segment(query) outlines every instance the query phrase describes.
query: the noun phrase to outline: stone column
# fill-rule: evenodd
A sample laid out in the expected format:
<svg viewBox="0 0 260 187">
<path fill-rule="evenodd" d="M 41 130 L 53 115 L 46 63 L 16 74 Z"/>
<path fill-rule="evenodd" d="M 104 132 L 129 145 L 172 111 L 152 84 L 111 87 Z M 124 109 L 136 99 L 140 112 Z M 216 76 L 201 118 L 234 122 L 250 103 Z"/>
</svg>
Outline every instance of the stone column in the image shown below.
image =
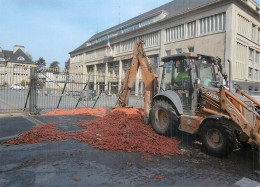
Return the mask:
<svg viewBox="0 0 260 187">
<path fill-rule="evenodd" d="M 97 66 L 95 63 L 94 68 L 94 90 L 97 90 Z"/>
<path fill-rule="evenodd" d="M 100 92 L 100 82 L 97 82 L 97 94 L 101 93 Z"/>
<path fill-rule="evenodd" d="M 106 62 L 105 65 L 105 91 L 108 90 L 108 62 Z"/>
<path fill-rule="evenodd" d="M 141 91 L 141 95 L 143 95 L 144 91 L 144 84 L 145 83 L 141 82 L 141 89 L 140 87 Z"/>
<path fill-rule="evenodd" d="M 111 84 L 113 83 L 109 82 L 108 85 L 109 83 L 109 89 L 108 87 L 109 91 L 109 94 L 111 94 L 111 86 L 112 88 Z"/>
<path fill-rule="evenodd" d="M 123 61 L 119 60 L 119 71 L 118 84 L 118 92 L 119 92 L 121 88 L 122 78 L 122 71 L 123 73 L 122 68 L 122 62 Z"/>
<path fill-rule="evenodd" d="M 87 82 L 87 69 L 85 64 L 83 62 L 83 81 L 86 82 Z"/>
</svg>

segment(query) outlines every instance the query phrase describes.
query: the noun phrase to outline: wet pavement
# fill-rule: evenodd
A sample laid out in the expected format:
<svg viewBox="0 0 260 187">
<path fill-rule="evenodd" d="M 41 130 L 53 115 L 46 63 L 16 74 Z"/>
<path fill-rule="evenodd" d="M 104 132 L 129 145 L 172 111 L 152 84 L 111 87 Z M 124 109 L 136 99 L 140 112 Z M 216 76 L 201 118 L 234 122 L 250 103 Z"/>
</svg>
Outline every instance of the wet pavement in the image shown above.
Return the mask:
<svg viewBox="0 0 260 187">
<path fill-rule="evenodd" d="M 4 145 L 0 146 L 0 186 L 88 186 L 92 185 L 125 186 L 134 186 L 138 185 L 145 186 L 241 186 L 255 186 L 260 185 L 260 167 L 259 150 L 254 150 L 243 147 L 241 148 L 237 147 L 235 151 L 226 158 L 217 158 L 204 154 L 198 141 L 189 141 L 184 138 L 180 149 L 189 150 L 192 152 L 190 156 L 185 155 L 173 156 L 166 158 L 162 156 L 150 154 L 152 161 L 145 159 L 148 154 L 134 153 L 129 153 L 121 151 L 103 151 L 88 146 L 88 144 L 71 140 L 56 142 L 46 142 L 24 145 L 26 144 L 8 146 Z M 58 127 L 62 130 L 67 131 L 74 131 L 81 130 L 79 126 L 73 127 L 69 124 L 82 120 L 91 120 L 95 117 L 83 116 L 35 116 L 35 118 L 45 123 L 59 123 Z"/>
<path fill-rule="evenodd" d="M 30 130 L 33 126 L 37 125 L 37 123 L 31 120 L 26 116 L 19 116 L 17 117 L 1 117 L 0 120 L 0 141 L 6 140 L 16 136 L 20 133 Z"/>
</svg>

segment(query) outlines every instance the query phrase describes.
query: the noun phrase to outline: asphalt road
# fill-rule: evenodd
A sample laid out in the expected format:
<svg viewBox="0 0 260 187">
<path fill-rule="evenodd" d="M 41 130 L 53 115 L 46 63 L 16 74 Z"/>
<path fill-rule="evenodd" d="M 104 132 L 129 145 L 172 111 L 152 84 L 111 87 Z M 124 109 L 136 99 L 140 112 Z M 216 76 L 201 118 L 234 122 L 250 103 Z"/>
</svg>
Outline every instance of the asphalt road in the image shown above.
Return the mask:
<svg viewBox="0 0 260 187">
<path fill-rule="evenodd" d="M 255 186 L 260 185 L 260 168 L 259 151 L 246 148 L 238 148 L 230 155 L 226 158 L 222 159 L 209 156 L 203 153 L 200 144 L 196 141 L 183 141 L 180 148 L 193 151 L 190 156 L 172 156 L 168 158 L 156 155 L 151 155 L 153 162 L 149 161 L 144 158 L 146 155 L 139 153 L 129 153 L 122 151 L 103 151 L 88 146 L 88 144 L 71 140 L 64 142 L 44 142 L 35 144 L 6 146 L 5 144 L 0 146 L 0 186 L 89 186 L 93 185 L 120 186 L 135 186 L 139 185 L 146 186 Z M 37 116 L 36 118 L 46 123 L 60 123 L 59 129 L 66 131 L 71 131 L 82 130 L 79 128 L 71 128 L 71 122 L 75 122 L 78 120 L 90 120 L 94 117 L 80 116 Z M 153 179 L 157 176 L 164 176 L 160 179 Z"/>
<path fill-rule="evenodd" d="M 0 141 L 8 140 L 9 139 L 16 136 L 20 133 L 30 130 L 33 126 L 37 125 L 37 123 L 29 119 L 28 117 L 24 116 L 19 116 L 17 117 L 6 117 L 0 118 Z"/>
</svg>

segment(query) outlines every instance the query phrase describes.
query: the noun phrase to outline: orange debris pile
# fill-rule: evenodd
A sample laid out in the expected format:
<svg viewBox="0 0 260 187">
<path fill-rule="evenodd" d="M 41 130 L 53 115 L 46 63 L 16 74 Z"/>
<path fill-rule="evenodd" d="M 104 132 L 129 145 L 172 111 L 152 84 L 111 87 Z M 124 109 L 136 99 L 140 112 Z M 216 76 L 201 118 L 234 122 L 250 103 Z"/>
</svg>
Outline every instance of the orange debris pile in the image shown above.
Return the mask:
<svg viewBox="0 0 260 187">
<path fill-rule="evenodd" d="M 53 111 L 49 112 L 45 114 L 42 115 L 88 115 L 100 117 L 104 117 L 103 116 L 102 114 L 106 114 L 107 110 L 103 108 L 91 109 L 93 108 L 84 108 L 80 109 L 75 109 L 67 110 L 57 109 Z"/>
<path fill-rule="evenodd" d="M 156 176 L 154 176 L 153 179 L 163 179 L 164 177 L 165 176 L 158 175 Z"/>
<path fill-rule="evenodd" d="M 178 149 L 179 142 L 181 141 L 173 137 L 170 138 L 159 135 L 155 133 L 150 125 L 144 125 L 143 120 L 143 115 L 144 113 L 142 109 L 128 108 L 118 108 L 113 110 L 109 114 L 102 118 L 98 118 L 91 121 L 80 121 L 76 124 L 83 127 L 83 130 L 75 132 L 65 132 L 58 129 L 57 124 L 44 124 L 36 126 L 29 131 L 21 134 L 16 138 L 10 140 L 7 144 L 17 144 L 24 143 L 28 144 L 46 141 L 54 141 L 72 139 L 83 142 L 87 142 L 90 146 L 104 150 L 122 150 L 130 152 L 137 152 L 167 155 L 186 154 Z"/>
</svg>

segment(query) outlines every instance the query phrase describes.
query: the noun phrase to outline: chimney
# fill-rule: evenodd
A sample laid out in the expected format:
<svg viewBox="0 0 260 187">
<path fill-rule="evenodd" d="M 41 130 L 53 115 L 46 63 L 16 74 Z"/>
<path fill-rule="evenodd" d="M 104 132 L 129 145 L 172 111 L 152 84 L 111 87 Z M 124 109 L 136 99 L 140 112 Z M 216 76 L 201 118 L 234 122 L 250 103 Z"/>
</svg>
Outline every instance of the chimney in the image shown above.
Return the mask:
<svg viewBox="0 0 260 187">
<path fill-rule="evenodd" d="M 16 45 L 14 45 L 13 52 L 14 53 L 19 49 L 21 49 L 24 53 L 24 49 L 25 47 L 24 46 Z"/>
</svg>

